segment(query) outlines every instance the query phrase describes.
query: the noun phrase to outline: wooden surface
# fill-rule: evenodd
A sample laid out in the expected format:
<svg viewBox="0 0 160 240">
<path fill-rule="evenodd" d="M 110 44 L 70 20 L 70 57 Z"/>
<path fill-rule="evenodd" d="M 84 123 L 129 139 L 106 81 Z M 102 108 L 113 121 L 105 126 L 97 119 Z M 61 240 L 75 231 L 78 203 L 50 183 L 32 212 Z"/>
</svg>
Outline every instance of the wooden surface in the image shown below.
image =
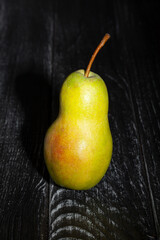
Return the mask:
<svg viewBox="0 0 160 240">
<path fill-rule="evenodd" d="M 62 1 L 0 0 L 0 7 L 0 240 L 28 240 L 67 239 L 142 240 L 160 240 L 160 98 L 160 9 L 158 1 L 82 1 Z M 43 155 L 43 141 L 46 130 L 58 114 L 59 92 L 63 82 L 70 73 L 78 69 L 85 68 L 94 50 L 106 31 L 111 34 L 111 39 L 101 51 L 91 69 L 104 79 L 108 89 L 110 102 L 109 109 L 109 119 L 114 145 L 112 160 L 109 169 L 100 183 L 89 191 L 75 191 L 62 188 L 53 183 L 45 167 Z"/>
</svg>

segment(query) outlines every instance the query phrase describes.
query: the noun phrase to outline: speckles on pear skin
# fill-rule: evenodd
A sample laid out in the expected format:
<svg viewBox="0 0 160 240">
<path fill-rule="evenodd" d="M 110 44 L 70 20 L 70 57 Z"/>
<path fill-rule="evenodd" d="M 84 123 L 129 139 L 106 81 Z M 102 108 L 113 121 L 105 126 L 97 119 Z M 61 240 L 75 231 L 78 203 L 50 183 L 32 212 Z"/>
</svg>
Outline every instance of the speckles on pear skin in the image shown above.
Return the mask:
<svg viewBox="0 0 160 240">
<path fill-rule="evenodd" d="M 108 132 L 107 123 L 101 122 L 90 121 L 82 120 L 75 120 L 71 118 L 69 119 L 59 118 L 50 128 L 46 136 L 45 141 L 45 157 L 49 173 L 56 183 L 63 186 L 75 189 L 84 189 L 84 187 L 89 188 L 96 184 L 102 178 L 106 171 L 109 163 L 110 162 L 106 163 L 108 153 L 107 148 L 107 140 Z"/>
<path fill-rule="evenodd" d="M 76 127 L 71 129 L 68 125 L 63 131 L 56 131 L 56 129 L 53 130 L 53 132 L 49 132 L 48 137 L 46 137 L 46 140 L 45 144 L 47 144 L 47 149 L 44 150 L 47 152 L 46 161 L 49 163 L 47 164 L 49 167 L 49 171 L 51 175 L 54 179 L 56 178 L 58 182 L 60 181 L 62 186 L 64 180 L 64 182 L 69 181 L 69 182 L 74 180 L 78 182 L 78 179 L 81 178 L 83 179 L 88 174 L 89 160 L 89 156 L 86 152 L 87 142 L 82 139 L 81 138 L 81 134 L 78 134 Z"/>
</svg>

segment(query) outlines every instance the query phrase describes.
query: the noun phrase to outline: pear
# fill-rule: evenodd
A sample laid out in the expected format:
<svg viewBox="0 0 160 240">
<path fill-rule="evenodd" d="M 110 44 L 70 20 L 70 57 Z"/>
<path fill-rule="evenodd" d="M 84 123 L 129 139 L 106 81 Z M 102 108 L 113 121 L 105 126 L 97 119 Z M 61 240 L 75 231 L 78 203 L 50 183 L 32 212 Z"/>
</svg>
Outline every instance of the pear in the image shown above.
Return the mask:
<svg viewBox="0 0 160 240">
<path fill-rule="evenodd" d="M 48 130 L 45 137 L 44 144 L 44 156 L 46 165 L 50 175 L 56 184 L 70 189 L 81 190 L 86 190 L 95 186 L 104 176 L 107 170 L 111 160 L 113 144 L 108 119 L 108 108 L 109 102 L 107 89 L 105 83 L 99 75 L 90 71 L 91 66 L 95 57 L 100 49 L 105 43 L 109 39 L 110 35 L 106 34 L 100 43 L 92 56 L 86 71 L 82 70 L 75 71 L 68 76 L 64 82 L 60 94 L 60 109 L 58 117 Z"/>
</svg>

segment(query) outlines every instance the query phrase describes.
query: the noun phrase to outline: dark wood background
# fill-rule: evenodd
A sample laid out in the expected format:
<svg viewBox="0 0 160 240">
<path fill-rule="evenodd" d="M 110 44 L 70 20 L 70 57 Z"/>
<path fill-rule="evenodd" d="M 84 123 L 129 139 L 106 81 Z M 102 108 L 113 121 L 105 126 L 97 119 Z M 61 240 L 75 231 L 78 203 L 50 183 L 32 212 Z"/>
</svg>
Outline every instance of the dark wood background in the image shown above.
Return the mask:
<svg viewBox="0 0 160 240">
<path fill-rule="evenodd" d="M 160 240 L 160 98 L 160 12 L 159 1 L 138 1 L 116 0 L 92 1 L 18 0 L 0 0 L 0 240 L 51 240 L 80 239 L 91 240 L 95 239 L 118 240 Z M 109 118 L 114 144 L 113 156 L 109 169 L 100 183 L 89 191 L 77 191 L 69 190 L 56 186 L 51 180 L 44 164 L 43 151 L 43 143 L 45 132 L 57 115 L 59 100 L 59 92 L 63 82 L 70 73 L 78 69 L 85 68 L 94 50 L 106 31 L 111 34 L 111 39 L 98 55 L 92 69 L 103 78 L 108 88 L 110 102 L 109 111 Z"/>
</svg>

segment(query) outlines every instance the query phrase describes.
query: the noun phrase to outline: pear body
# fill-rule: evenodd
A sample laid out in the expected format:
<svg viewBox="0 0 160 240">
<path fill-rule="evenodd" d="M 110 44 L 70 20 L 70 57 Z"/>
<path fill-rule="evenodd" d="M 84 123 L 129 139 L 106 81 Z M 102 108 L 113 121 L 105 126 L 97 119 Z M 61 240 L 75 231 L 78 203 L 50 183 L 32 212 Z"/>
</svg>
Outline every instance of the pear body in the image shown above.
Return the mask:
<svg viewBox="0 0 160 240">
<path fill-rule="evenodd" d="M 104 82 L 100 76 L 90 71 L 89 77 L 84 77 L 84 70 L 79 70 L 69 75 L 63 84 L 60 95 L 60 109 L 59 116 L 47 131 L 44 142 L 44 155 L 46 164 L 51 177 L 59 185 L 68 188 L 78 190 L 86 190 L 96 185 L 102 178 L 106 172 L 111 160 L 113 144 L 108 119 L 108 94 L 106 86 Z"/>
</svg>

